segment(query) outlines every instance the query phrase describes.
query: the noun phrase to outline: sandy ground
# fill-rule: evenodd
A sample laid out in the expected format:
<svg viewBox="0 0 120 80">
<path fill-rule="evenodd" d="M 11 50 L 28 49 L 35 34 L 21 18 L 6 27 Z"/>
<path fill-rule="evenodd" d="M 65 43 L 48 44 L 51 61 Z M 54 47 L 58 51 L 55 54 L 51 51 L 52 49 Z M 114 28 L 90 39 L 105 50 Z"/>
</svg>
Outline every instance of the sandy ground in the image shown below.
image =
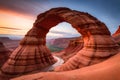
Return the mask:
<svg viewBox="0 0 120 80">
<path fill-rule="evenodd" d="M 31 75 L 23 76 L 16 78 L 10 80 L 120 80 L 120 62 L 119 64 L 120 58 L 120 53 L 118 53 L 118 54 L 112 57 L 105 61 L 98 64 L 97 64 L 87 67 L 75 70 L 63 72 L 55 72 L 39 73 Z"/>
</svg>

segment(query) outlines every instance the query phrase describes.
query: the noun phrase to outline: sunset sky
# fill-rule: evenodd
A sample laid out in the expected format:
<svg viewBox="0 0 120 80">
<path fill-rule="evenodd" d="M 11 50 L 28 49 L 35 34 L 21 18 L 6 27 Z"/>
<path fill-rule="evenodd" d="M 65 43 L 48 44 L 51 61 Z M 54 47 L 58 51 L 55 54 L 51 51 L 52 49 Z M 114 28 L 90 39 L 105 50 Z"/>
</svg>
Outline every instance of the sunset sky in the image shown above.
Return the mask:
<svg viewBox="0 0 120 80">
<path fill-rule="evenodd" d="M 35 20 L 37 15 L 52 8 L 57 7 L 67 7 L 75 10 L 87 12 L 96 17 L 100 20 L 106 24 L 111 32 L 112 33 L 114 33 L 116 29 L 117 29 L 120 24 L 120 0 L 0 0 L 0 36 L 8 36 L 12 37 L 13 35 L 16 36 L 20 36 L 25 35 L 27 31 L 31 28 Z M 71 25 L 65 22 L 58 24 L 57 26 L 51 29 L 47 36 L 47 38 L 51 38 L 66 37 L 70 37 L 79 36 L 79 34 L 76 30 L 71 27 Z"/>
</svg>

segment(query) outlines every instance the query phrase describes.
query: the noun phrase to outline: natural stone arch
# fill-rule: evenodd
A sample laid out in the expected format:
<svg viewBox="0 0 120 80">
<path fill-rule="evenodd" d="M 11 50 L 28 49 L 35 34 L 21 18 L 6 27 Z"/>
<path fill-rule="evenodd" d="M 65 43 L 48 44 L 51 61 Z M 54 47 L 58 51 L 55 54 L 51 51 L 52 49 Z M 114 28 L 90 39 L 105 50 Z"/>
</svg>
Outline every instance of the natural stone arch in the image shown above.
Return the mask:
<svg viewBox="0 0 120 80">
<path fill-rule="evenodd" d="M 17 74 L 23 73 L 30 72 L 44 66 L 49 65 L 54 63 L 55 61 L 51 55 L 48 49 L 45 44 L 46 43 L 45 41 L 46 35 L 49 31 L 50 28 L 58 24 L 59 23 L 64 21 L 70 23 L 83 37 L 84 42 L 84 46 L 82 50 L 79 51 L 76 55 L 71 58 L 64 64 L 60 67 L 55 70 L 59 71 L 70 70 L 87 66 L 97 63 L 98 63 L 106 59 L 112 55 L 116 54 L 118 51 L 118 46 L 114 41 L 111 36 L 109 31 L 105 24 L 99 21 L 99 20 L 92 16 L 87 13 L 77 11 L 66 8 L 53 8 L 37 16 L 37 18 L 31 30 L 26 34 L 24 38 L 20 43 L 19 47 L 12 53 L 9 59 L 6 63 L 2 68 L 1 70 L 5 73 L 14 74 L 19 73 Z M 31 58 L 32 62 L 30 64 L 30 68 L 29 65 L 29 60 L 26 60 L 30 58 Z M 44 60 L 45 64 L 43 65 L 39 65 L 41 64 L 41 60 Z M 42 55 L 47 56 L 41 58 Z M 27 53 L 29 52 L 30 54 Z M 22 62 L 19 61 L 21 60 Z M 39 49 L 38 47 L 39 45 Z M 40 63 L 39 61 L 40 59 Z"/>
</svg>

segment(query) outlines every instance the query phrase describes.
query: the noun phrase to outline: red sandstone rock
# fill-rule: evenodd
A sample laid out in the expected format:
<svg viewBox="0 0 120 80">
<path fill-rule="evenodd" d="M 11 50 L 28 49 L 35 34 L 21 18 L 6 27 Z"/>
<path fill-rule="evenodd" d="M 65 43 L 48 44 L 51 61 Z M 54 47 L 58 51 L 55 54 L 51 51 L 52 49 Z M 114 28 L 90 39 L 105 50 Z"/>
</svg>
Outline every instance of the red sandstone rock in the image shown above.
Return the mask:
<svg viewBox="0 0 120 80">
<path fill-rule="evenodd" d="M 0 68 L 8 58 L 10 51 L 6 48 L 5 47 L 1 41 L 0 44 Z"/>
<path fill-rule="evenodd" d="M 22 76 L 17 78 L 11 79 L 12 80 L 120 80 L 120 74 L 119 76 L 120 70 L 120 63 L 117 62 L 120 61 L 120 53 L 119 53 L 117 54 L 114 56 L 113 56 L 107 60 L 98 64 L 97 64 L 90 66 L 79 69 L 69 71 L 61 72 L 52 72 L 40 73 L 29 75 Z"/>
<path fill-rule="evenodd" d="M 72 38 L 61 38 L 51 39 L 47 41 L 47 44 L 51 45 L 49 46 L 54 46 L 60 48 L 66 48 L 68 45 L 70 41 L 71 40 L 73 40 L 78 37 L 74 37 Z"/>
<path fill-rule="evenodd" d="M 112 36 L 116 36 L 116 35 L 120 34 L 120 25 L 116 31 Z"/>
<path fill-rule="evenodd" d="M 115 42 L 119 43 L 120 45 L 120 25 L 117 30 L 112 36 L 114 38 Z"/>
<path fill-rule="evenodd" d="M 11 55 L 9 59 L 6 63 L 2 68 L 2 72 L 10 74 L 20 74 L 24 73 L 29 72 L 43 68 L 43 67 L 54 63 L 55 61 L 51 55 L 45 44 L 46 43 L 45 40 L 46 35 L 49 31 L 49 29 L 61 22 L 63 22 L 65 21 L 69 23 L 83 36 L 84 46 L 76 55 L 71 58 L 65 63 L 55 70 L 58 71 L 63 71 L 72 70 L 95 64 L 107 59 L 112 56 L 118 53 L 119 49 L 118 45 L 115 43 L 108 29 L 105 24 L 99 21 L 99 20 L 87 13 L 82 12 L 73 10 L 66 8 L 54 8 L 52 9 L 47 11 L 37 16 L 37 18 L 33 26 L 33 28 L 29 31 L 25 37 L 21 42 L 19 46 Z"/>
<path fill-rule="evenodd" d="M 83 41 L 82 37 L 80 37 L 73 40 L 70 40 L 69 45 L 68 43 L 68 47 L 63 50 L 59 52 L 55 52 L 54 55 L 61 57 L 63 59 L 64 59 L 65 62 L 70 58 L 73 56 L 79 51 L 83 48 Z"/>
<path fill-rule="evenodd" d="M 40 70 L 46 67 L 55 63 L 56 62 L 55 60 L 48 49 L 45 45 L 45 37 L 38 36 L 39 33 L 41 35 L 42 34 L 41 30 L 36 28 L 37 27 L 33 27 L 26 35 L 24 39 L 22 40 L 21 41 L 19 47 L 15 49 L 8 60 L 3 66 L 1 69 L 3 73 L 11 75 L 11 74 L 13 75 L 29 73 L 35 71 Z"/>
</svg>

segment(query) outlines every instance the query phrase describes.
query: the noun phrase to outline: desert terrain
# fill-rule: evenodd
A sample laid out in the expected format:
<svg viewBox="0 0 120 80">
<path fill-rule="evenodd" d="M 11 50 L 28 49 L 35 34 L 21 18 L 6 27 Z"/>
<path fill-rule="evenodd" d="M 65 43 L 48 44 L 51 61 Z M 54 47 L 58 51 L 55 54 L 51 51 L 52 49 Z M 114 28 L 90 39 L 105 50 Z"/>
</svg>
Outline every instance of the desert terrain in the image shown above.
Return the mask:
<svg viewBox="0 0 120 80">
<path fill-rule="evenodd" d="M 95 17 L 88 13 L 74 10 L 64 7 L 60 7 L 56 8 L 53 8 L 45 12 L 38 15 L 32 27 L 21 40 L 12 40 L 7 37 L 2 37 L 0 43 L 1 41 L 0 48 L 4 51 L 0 52 L 5 54 L 0 56 L 7 56 L 5 60 L 2 62 L 1 66 L 0 79 L 3 80 L 10 80 L 8 79 L 15 80 L 120 80 L 119 71 L 120 73 L 120 65 L 118 62 L 120 59 L 120 46 L 119 42 L 120 36 L 120 28 L 116 29 L 116 33 L 115 31 L 113 35 L 111 33 L 106 25 Z M 74 29 L 75 28 L 81 35 L 81 37 L 71 38 L 66 38 L 52 39 L 47 41 L 46 38 L 47 33 L 48 33 L 51 28 L 59 23 L 64 22 L 64 21 L 70 23 Z"/>
</svg>

